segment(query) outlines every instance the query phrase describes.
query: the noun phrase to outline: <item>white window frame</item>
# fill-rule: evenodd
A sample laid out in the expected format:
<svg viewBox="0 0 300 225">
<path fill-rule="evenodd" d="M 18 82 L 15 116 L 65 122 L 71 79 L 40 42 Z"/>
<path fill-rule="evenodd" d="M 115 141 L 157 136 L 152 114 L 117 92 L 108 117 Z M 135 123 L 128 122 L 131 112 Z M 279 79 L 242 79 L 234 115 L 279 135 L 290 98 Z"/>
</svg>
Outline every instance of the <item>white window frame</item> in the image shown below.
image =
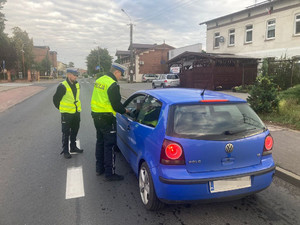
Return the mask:
<svg viewBox="0 0 300 225">
<path fill-rule="evenodd" d="M 267 26 L 266 31 L 266 39 L 269 40 L 275 39 L 276 35 L 276 19 L 271 19 L 267 21 L 266 26 Z M 270 30 L 274 30 L 274 36 L 269 37 L 269 31 L 272 31 Z M 269 23 L 271 22 L 274 21 L 274 23 L 270 24 Z"/>
<path fill-rule="evenodd" d="M 229 29 L 228 34 L 228 46 L 234 46 L 235 44 L 235 29 Z M 231 36 L 233 36 L 233 43 L 231 43 Z"/>
<path fill-rule="evenodd" d="M 220 36 L 221 38 L 220 32 L 215 32 L 214 35 L 214 44 L 213 42 L 214 48 L 220 48 Z M 216 44 L 216 43 L 218 43 L 217 47 Z M 218 34 L 217 36 L 215 35 Z"/>
<path fill-rule="evenodd" d="M 245 42 L 246 44 L 251 43 L 252 43 L 253 39 L 253 24 L 249 24 L 245 26 Z M 251 40 L 249 41 L 247 41 L 247 36 L 248 32 L 251 32 Z M 246 28 L 249 26 L 251 26 L 251 28 Z"/>
<path fill-rule="evenodd" d="M 299 36 L 300 34 L 300 29 L 297 34 L 296 32 L 297 25 L 298 23 L 300 27 L 300 13 L 296 13 L 298 14 L 295 14 L 295 18 L 294 29 L 294 35 Z M 299 17 L 298 19 L 296 18 Z"/>
</svg>

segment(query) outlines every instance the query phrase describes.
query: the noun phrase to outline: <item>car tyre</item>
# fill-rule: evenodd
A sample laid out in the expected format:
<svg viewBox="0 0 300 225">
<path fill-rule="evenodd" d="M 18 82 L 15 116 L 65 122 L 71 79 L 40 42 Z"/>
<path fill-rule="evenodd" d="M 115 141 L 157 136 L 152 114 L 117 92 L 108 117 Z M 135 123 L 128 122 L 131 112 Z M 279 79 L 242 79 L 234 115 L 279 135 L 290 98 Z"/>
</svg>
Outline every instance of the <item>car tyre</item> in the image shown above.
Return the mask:
<svg viewBox="0 0 300 225">
<path fill-rule="evenodd" d="M 156 87 L 153 82 L 152 84 L 152 88 L 155 89 Z"/>
<path fill-rule="evenodd" d="M 165 88 L 164 84 L 161 84 L 161 88 Z"/>
<path fill-rule="evenodd" d="M 151 211 L 155 211 L 159 209 L 163 206 L 163 203 L 157 198 L 150 170 L 146 162 L 143 162 L 140 168 L 139 173 L 139 187 L 141 199 L 143 204 L 144 204 L 145 208 Z"/>
</svg>

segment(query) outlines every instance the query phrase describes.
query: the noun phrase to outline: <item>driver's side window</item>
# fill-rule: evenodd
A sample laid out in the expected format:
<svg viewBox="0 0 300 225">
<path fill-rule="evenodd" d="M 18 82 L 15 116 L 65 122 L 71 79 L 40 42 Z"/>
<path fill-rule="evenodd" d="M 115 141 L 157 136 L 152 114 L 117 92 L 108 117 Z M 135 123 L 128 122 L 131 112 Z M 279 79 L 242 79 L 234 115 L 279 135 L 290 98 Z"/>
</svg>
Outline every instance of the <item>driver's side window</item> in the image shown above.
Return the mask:
<svg viewBox="0 0 300 225">
<path fill-rule="evenodd" d="M 127 114 L 128 117 L 135 121 L 137 118 L 141 108 L 142 108 L 142 104 L 144 103 L 145 95 L 137 95 L 139 96 L 135 96 L 131 99 L 129 99 L 129 103 L 125 102 L 125 108 L 129 110 L 130 111 L 129 114 Z"/>
<path fill-rule="evenodd" d="M 156 126 L 158 122 L 162 104 L 159 100 L 151 96 L 147 96 L 143 104 L 139 114 L 136 120 L 138 122 L 145 125 L 152 127 L 156 127 Z"/>
</svg>

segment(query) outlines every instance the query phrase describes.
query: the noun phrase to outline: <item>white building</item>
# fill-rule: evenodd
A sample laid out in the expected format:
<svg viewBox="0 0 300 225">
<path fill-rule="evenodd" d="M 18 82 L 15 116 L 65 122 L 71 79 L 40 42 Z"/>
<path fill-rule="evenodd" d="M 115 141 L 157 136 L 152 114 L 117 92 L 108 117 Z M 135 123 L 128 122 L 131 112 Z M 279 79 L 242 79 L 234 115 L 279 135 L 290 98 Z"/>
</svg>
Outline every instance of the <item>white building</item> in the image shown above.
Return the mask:
<svg viewBox="0 0 300 225">
<path fill-rule="evenodd" d="M 285 56 L 289 58 L 295 56 L 300 56 L 300 0 L 268 0 L 249 7 L 244 10 L 221 17 L 200 23 L 200 25 L 205 24 L 207 25 L 207 44 L 206 48 L 208 53 L 230 53 L 234 54 L 260 58 L 273 57 L 279 58 Z"/>
<path fill-rule="evenodd" d="M 169 55 L 168 56 L 169 60 L 187 51 L 188 52 L 202 52 L 202 44 L 200 43 L 192 45 L 191 45 L 179 48 L 173 49 L 169 51 Z"/>
</svg>

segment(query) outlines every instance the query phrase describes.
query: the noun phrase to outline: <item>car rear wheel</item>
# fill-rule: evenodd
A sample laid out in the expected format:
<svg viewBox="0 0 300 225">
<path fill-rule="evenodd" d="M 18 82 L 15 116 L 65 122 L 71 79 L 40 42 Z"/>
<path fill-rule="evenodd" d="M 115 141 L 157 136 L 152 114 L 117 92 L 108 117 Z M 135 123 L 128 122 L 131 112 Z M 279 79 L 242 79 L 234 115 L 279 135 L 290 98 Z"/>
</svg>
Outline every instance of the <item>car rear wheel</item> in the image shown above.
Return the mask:
<svg viewBox="0 0 300 225">
<path fill-rule="evenodd" d="M 152 84 L 152 88 L 155 89 L 156 87 L 153 82 Z"/>
<path fill-rule="evenodd" d="M 152 178 L 149 168 L 146 162 L 143 162 L 140 168 L 139 175 L 139 187 L 141 199 L 146 209 L 153 211 L 160 209 L 163 205 L 163 203 L 159 201 L 159 200 L 156 195 Z"/>
</svg>

